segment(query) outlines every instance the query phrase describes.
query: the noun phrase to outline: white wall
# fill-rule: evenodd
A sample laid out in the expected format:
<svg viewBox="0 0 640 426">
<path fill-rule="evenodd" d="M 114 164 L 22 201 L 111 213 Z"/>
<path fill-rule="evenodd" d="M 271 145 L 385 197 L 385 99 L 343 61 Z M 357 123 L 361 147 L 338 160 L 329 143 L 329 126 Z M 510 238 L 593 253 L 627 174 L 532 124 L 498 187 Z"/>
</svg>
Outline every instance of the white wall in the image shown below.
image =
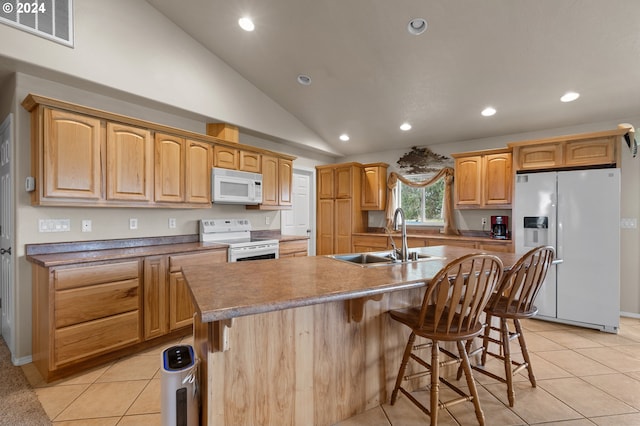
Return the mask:
<svg viewBox="0 0 640 426">
<path fill-rule="evenodd" d="M 97 84 L 120 91 L 120 97 L 130 100 L 136 97 L 151 100 L 215 120 L 226 122 L 287 141 L 304 142 L 328 152 L 334 152 L 321 138 L 179 28 L 144 0 L 83 0 L 74 2 L 75 46 L 70 48 L 5 25 L 0 25 L 0 56 L 10 64 L 22 63 L 23 71 L 32 74 L 46 69 L 49 77 L 52 72 L 60 74 L 55 80 L 68 76 L 72 78 L 74 87 Z"/>
</svg>

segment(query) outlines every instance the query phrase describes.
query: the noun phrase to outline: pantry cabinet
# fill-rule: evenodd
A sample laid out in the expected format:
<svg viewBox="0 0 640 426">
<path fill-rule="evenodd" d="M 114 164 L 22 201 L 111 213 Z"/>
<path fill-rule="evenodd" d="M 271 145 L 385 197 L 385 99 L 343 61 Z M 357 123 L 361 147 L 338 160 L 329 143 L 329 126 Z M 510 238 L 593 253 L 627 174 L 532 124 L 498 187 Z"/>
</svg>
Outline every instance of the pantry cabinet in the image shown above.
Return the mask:
<svg viewBox="0 0 640 426">
<path fill-rule="evenodd" d="M 367 213 L 362 210 L 360 201 L 362 188 L 362 171 L 360 163 L 345 163 L 333 165 L 316 166 L 317 174 L 318 199 L 317 204 L 316 251 L 317 255 L 348 253 L 352 251 L 352 233 L 357 232 L 363 232 L 367 226 Z M 333 194 L 332 198 L 327 196 Z"/>
<path fill-rule="evenodd" d="M 455 160 L 454 195 L 456 208 L 510 208 L 512 200 L 513 174 L 512 169 L 512 155 L 510 150 L 503 149 L 457 154 L 452 154 Z"/>
</svg>

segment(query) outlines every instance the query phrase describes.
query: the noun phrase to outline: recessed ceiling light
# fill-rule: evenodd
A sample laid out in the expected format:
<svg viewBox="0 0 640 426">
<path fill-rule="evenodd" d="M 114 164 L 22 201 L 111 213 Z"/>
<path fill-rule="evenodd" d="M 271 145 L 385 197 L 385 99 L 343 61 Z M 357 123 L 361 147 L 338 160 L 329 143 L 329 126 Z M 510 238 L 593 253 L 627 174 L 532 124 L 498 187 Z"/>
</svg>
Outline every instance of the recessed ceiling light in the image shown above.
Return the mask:
<svg viewBox="0 0 640 426">
<path fill-rule="evenodd" d="M 307 86 L 311 84 L 311 77 L 302 74 L 297 76 L 297 80 L 299 84 Z"/>
<path fill-rule="evenodd" d="M 406 123 L 401 124 L 400 129 L 403 131 L 407 131 L 411 129 L 412 127 L 410 123 L 404 122 Z"/>
<path fill-rule="evenodd" d="M 341 134 L 339 137 L 340 140 L 344 142 L 350 141 L 348 140 L 350 139 L 349 136 L 347 134 Z"/>
<path fill-rule="evenodd" d="M 487 117 L 492 116 L 496 113 L 496 109 L 492 107 L 488 107 L 483 110 L 482 109 L 481 115 Z"/>
<path fill-rule="evenodd" d="M 250 32 L 254 30 L 255 26 L 251 18 L 247 17 L 243 17 L 239 19 L 238 23 L 241 28 L 246 31 Z"/>
<path fill-rule="evenodd" d="M 409 22 L 407 26 L 407 31 L 412 35 L 419 35 L 425 32 L 427 28 L 427 22 L 425 19 L 421 18 L 416 18 L 409 21 Z"/>
<path fill-rule="evenodd" d="M 566 93 L 559 99 L 563 102 L 570 102 L 574 101 L 580 97 L 580 94 L 576 92 L 568 92 Z"/>
</svg>

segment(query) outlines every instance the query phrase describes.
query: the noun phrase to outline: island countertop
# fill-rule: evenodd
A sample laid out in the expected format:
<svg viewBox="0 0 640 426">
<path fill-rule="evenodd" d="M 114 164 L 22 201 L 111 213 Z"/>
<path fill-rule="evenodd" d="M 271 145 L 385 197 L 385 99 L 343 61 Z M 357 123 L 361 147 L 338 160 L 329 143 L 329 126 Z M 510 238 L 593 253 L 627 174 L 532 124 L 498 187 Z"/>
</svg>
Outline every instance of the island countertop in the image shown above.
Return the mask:
<svg viewBox="0 0 640 426">
<path fill-rule="evenodd" d="M 363 267 L 336 260 L 326 256 L 297 257 L 274 260 L 263 260 L 211 265 L 184 266 L 182 271 L 192 293 L 200 321 L 204 323 L 322 303 L 374 296 L 390 292 L 424 286 L 446 263 L 477 250 L 467 248 L 450 246 L 419 247 L 419 253 L 445 258 L 400 264 Z M 518 254 L 484 251 L 499 257 L 508 269 L 520 258 Z"/>
</svg>

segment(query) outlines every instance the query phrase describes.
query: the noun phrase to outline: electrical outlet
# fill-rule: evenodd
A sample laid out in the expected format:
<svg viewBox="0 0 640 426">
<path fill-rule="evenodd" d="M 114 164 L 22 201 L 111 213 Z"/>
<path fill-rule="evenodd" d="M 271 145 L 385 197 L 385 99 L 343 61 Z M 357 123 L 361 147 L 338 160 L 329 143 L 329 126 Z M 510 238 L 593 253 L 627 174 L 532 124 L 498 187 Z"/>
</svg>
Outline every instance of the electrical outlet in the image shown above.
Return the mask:
<svg viewBox="0 0 640 426">
<path fill-rule="evenodd" d="M 91 232 L 92 230 L 92 221 L 90 220 L 82 220 L 81 231 L 84 232 Z"/>
<path fill-rule="evenodd" d="M 136 218 L 130 218 L 129 221 L 129 226 L 130 230 L 134 230 L 138 228 L 138 219 Z"/>
<path fill-rule="evenodd" d="M 482 227 L 483 225 L 484 227 L 487 223 L 487 220 L 484 216 L 481 220 Z"/>
<path fill-rule="evenodd" d="M 265 216 L 265 224 L 268 225 L 270 224 L 270 218 L 269 216 Z"/>
<path fill-rule="evenodd" d="M 176 218 L 169 218 L 168 221 L 168 226 L 171 230 L 172 229 L 176 228 Z"/>
</svg>

